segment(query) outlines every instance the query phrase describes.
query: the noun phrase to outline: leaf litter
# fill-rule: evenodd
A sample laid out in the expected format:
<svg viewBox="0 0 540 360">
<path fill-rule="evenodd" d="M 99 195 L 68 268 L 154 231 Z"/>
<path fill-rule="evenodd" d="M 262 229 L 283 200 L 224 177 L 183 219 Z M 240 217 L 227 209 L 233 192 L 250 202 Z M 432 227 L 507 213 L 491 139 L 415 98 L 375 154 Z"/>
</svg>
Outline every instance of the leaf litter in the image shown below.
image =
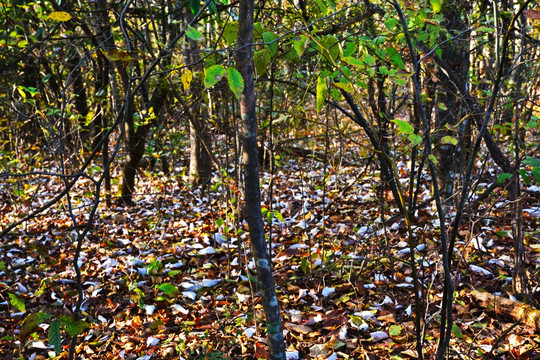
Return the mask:
<svg viewBox="0 0 540 360">
<path fill-rule="evenodd" d="M 80 358 L 94 359 L 239 358 L 259 358 L 266 354 L 265 325 L 254 275 L 246 225 L 232 219 L 230 207 L 222 201 L 227 188 L 221 185 L 205 196 L 176 177 L 146 177 L 139 179 L 139 186 L 152 195 L 138 197 L 136 208 L 127 208 L 100 206 L 93 230 L 85 239 L 79 263 L 83 278 L 83 320 L 91 326 L 82 332 L 77 351 Z M 325 168 L 323 164 L 313 160 L 309 170 L 292 159 L 273 176 L 273 210 L 280 214 L 266 220 L 267 232 L 271 238 L 274 269 L 288 347 L 287 359 L 313 358 L 330 359 L 379 357 L 414 358 L 414 315 L 409 241 L 403 221 L 398 217 L 390 224 L 383 221 L 397 214 L 390 212 L 381 217 L 374 176 L 368 173 L 352 182 L 355 168 Z M 3 239 L 0 255 L 0 289 L 2 294 L 11 293 L 19 302 L 2 295 L 0 322 L 0 353 L 7 353 L 13 344 L 20 346 L 21 322 L 30 314 L 41 312 L 56 318 L 72 314 L 76 299 L 72 262 L 74 235 L 70 218 L 57 207 L 50 212 L 28 222 Z M 509 223 L 501 221 L 479 228 L 464 225 L 456 250 L 459 261 L 459 289 L 473 288 L 501 294 L 508 293 L 514 260 L 507 255 L 512 247 Z M 513 325 L 509 319 L 499 318 L 458 296 L 455 308 L 456 326 L 450 349 L 452 353 L 467 353 L 470 358 L 482 358 L 486 354 L 524 358 L 537 352 L 540 339 L 531 330 L 517 324 L 510 336 L 494 344 Z M 414 248 L 425 303 L 427 334 L 424 348 L 427 354 L 434 353 L 438 334 L 437 314 L 440 298 L 442 273 L 438 248 L 437 225 L 433 209 L 425 208 L 416 213 L 413 231 L 420 242 Z M 28 356 L 47 356 L 53 350 L 48 342 L 46 321 L 32 333 L 33 341 L 24 348 Z M 536 204 L 540 196 L 537 192 L 526 205 L 525 225 L 531 246 L 538 243 Z M 79 186 L 80 209 L 75 213 L 78 220 L 84 223 L 88 201 L 83 195 L 92 189 L 89 182 Z M 23 206 L 2 213 L 2 223 L 9 223 L 26 211 Z M 495 197 L 491 215 L 496 218 L 507 204 Z M 268 190 L 270 174 L 263 174 L 263 194 L 269 209 Z M 43 204 L 60 184 L 49 183 L 50 194 L 35 200 Z M 540 265 L 538 250 L 533 247 L 531 263 Z M 61 358 L 67 358 L 68 342 L 64 335 Z M 421 198 L 429 198 L 429 190 L 425 186 Z"/>
</svg>

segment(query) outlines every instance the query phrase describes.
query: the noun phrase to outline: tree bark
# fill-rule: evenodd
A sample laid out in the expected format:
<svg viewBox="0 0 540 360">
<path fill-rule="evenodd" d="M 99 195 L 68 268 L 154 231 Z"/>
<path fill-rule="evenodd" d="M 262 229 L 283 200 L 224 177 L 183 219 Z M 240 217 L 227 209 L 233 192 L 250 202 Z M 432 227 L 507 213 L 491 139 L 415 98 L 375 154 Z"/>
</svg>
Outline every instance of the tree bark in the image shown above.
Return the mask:
<svg viewBox="0 0 540 360">
<path fill-rule="evenodd" d="M 540 331 L 540 311 L 527 304 L 509 299 L 504 297 L 496 296 L 489 293 L 472 290 L 464 290 L 461 294 L 470 298 L 484 308 L 488 310 L 493 311 L 497 314 L 509 317 L 515 321 L 521 321 L 523 325 L 530 327 L 536 331 Z"/>
<path fill-rule="evenodd" d="M 261 200 L 258 161 L 256 113 L 255 109 L 256 101 L 253 76 L 253 60 L 252 56 L 254 0 L 239 0 L 239 25 L 237 41 L 238 50 L 236 54 L 237 68 L 244 80 L 244 89 L 240 99 L 240 103 L 242 123 L 242 132 L 241 136 L 244 146 L 243 154 L 244 168 L 245 203 L 252 250 L 254 255 L 257 272 L 257 278 L 267 323 L 268 343 L 268 355 L 270 359 L 284 360 L 286 357 L 280 309 L 275 290 L 275 286 L 271 269 L 271 259 L 267 249 L 264 233 L 263 222 L 261 211 Z"/>
<path fill-rule="evenodd" d="M 208 109 L 201 104 L 201 95 L 203 92 L 202 80 L 200 76 L 195 76 L 190 86 L 189 94 L 194 101 L 188 110 L 189 118 L 190 157 L 189 180 L 193 185 L 207 185 L 210 183 L 212 174 L 212 141 L 208 119 L 209 119 Z M 184 48 L 184 61 L 187 66 L 193 64 L 192 68 L 194 72 L 202 74 L 202 66 L 199 46 L 196 41 L 186 38 L 186 42 Z M 193 16 L 190 9 L 185 7 L 184 26 L 187 29 L 188 24 L 192 22 Z"/>
</svg>

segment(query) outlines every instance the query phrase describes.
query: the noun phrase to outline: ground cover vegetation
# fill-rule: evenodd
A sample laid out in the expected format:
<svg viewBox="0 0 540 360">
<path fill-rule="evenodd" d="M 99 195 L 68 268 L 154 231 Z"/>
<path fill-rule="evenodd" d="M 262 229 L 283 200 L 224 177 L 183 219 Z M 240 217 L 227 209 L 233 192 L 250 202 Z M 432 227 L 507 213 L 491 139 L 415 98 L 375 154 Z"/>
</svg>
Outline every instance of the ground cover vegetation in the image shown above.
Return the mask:
<svg viewBox="0 0 540 360">
<path fill-rule="evenodd" d="M 540 359 L 540 128 L 538 101 L 539 8 L 535 1 L 355 1 L 145 0 L 73 2 L 11 0 L 0 4 L 0 168 L 0 355 L 8 359 Z"/>
</svg>

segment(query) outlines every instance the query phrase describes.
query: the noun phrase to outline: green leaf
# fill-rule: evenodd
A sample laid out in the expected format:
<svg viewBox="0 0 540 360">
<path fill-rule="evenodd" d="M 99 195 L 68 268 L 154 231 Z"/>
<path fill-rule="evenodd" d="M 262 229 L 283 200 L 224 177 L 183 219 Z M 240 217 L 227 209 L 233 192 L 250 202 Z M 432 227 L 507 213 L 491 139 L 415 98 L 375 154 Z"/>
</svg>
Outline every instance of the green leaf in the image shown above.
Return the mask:
<svg viewBox="0 0 540 360">
<path fill-rule="evenodd" d="M 401 326 L 399 325 L 394 325 L 396 324 L 389 326 L 389 335 L 393 337 L 398 336 L 401 334 Z"/>
<path fill-rule="evenodd" d="M 68 334 L 73 337 L 79 335 L 91 325 L 82 320 L 78 320 L 71 316 L 60 316 L 58 319 L 61 327 L 65 329 Z"/>
<path fill-rule="evenodd" d="M 182 271 L 178 270 L 172 270 L 168 273 L 169 277 L 173 277 L 180 273 Z"/>
<path fill-rule="evenodd" d="M 190 0 L 190 6 L 192 13 L 193 14 L 197 14 L 199 12 L 200 8 L 200 0 Z"/>
<path fill-rule="evenodd" d="M 231 22 L 229 23 L 228 23 L 223 31 L 223 36 L 229 46 L 234 44 L 236 40 L 237 36 L 238 28 L 238 23 L 236 22 Z"/>
<path fill-rule="evenodd" d="M 59 354 L 61 351 L 61 341 L 60 324 L 58 320 L 54 320 L 50 325 L 48 331 L 48 337 L 50 345 L 52 345 L 56 353 Z"/>
<path fill-rule="evenodd" d="M 324 102 L 326 98 L 327 92 L 327 88 L 326 79 L 319 77 L 317 81 L 316 90 L 316 107 L 317 113 L 320 113 L 324 104 Z"/>
<path fill-rule="evenodd" d="M 272 224 L 272 219 L 274 215 L 273 212 L 269 211 L 267 211 L 266 214 L 266 219 L 269 224 Z"/>
<path fill-rule="evenodd" d="M 322 52 L 323 56 L 329 60 L 335 61 L 339 57 L 342 52 L 338 39 L 334 36 L 330 35 L 326 37 L 321 41 L 322 48 L 323 46 Z M 330 56 L 330 58 L 328 58 L 328 53 Z"/>
<path fill-rule="evenodd" d="M 300 266 L 301 270 L 305 273 L 307 273 L 309 269 L 309 266 L 308 261 L 306 257 L 304 257 L 301 262 Z"/>
<path fill-rule="evenodd" d="M 274 33 L 270 32 L 264 32 L 262 35 L 263 41 L 268 44 L 267 47 L 272 57 L 276 54 L 278 47 L 277 41 L 274 41 L 278 38 L 277 37 Z"/>
<path fill-rule="evenodd" d="M 530 166 L 534 168 L 540 169 L 540 158 L 534 158 L 527 156 L 525 160 L 523 162 L 524 165 Z"/>
<path fill-rule="evenodd" d="M 344 90 L 351 93 L 354 92 L 354 88 L 353 87 L 350 83 L 340 82 L 335 82 L 331 84 L 337 88 Z"/>
<path fill-rule="evenodd" d="M 254 62 L 257 74 L 259 77 L 264 75 L 265 74 L 269 64 L 271 60 L 271 56 L 270 52 L 266 49 L 263 49 L 258 51 L 254 53 Z"/>
<path fill-rule="evenodd" d="M 214 65 L 208 68 L 207 68 L 205 73 L 204 84 L 205 88 L 207 88 L 211 87 L 221 80 L 226 74 L 227 70 L 220 65 Z"/>
<path fill-rule="evenodd" d="M 499 175 L 498 175 L 497 179 L 497 183 L 502 183 L 507 180 L 510 179 L 513 175 L 509 173 L 503 173 Z"/>
<path fill-rule="evenodd" d="M 213 0 L 211 0 L 208 5 L 208 8 L 211 15 L 217 15 L 218 13 L 217 6 L 216 8 L 215 1 Z"/>
<path fill-rule="evenodd" d="M 393 18 L 389 18 L 384 22 L 388 30 L 392 31 L 399 22 L 400 21 L 396 18 L 392 17 Z"/>
<path fill-rule="evenodd" d="M 534 177 L 537 183 L 540 184 L 540 169 L 536 168 L 533 168 L 532 173 L 532 174 Z"/>
<path fill-rule="evenodd" d="M 280 222 L 284 223 L 284 218 L 282 214 L 277 210 L 274 210 L 274 215 Z"/>
<path fill-rule="evenodd" d="M 366 66 L 365 65 L 363 61 L 359 59 L 357 59 L 353 57 L 343 57 L 342 60 L 348 64 L 357 68 L 362 69 Z"/>
<path fill-rule="evenodd" d="M 430 0 L 431 5 L 433 9 L 434 13 L 436 13 L 440 12 L 441 8 L 441 0 Z"/>
<path fill-rule="evenodd" d="M 408 138 L 411 143 L 412 146 L 415 146 L 421 143 L 422 141 L 422 136 L 417 134 L 413 134 L 415 133 L 408 135 Z"/>
<path fill-rule="evenodd" d="M 188 28 L 185 32 L 185 35 L 189 38 L 195 41 L 202 41 L 204 38 L 203 34 L 193 27 L 189 25 L 188 24 Z"/>
<path fill-rule="evenodd" d="M 363 61 L 369 66 L 373 66 L 375 64 L 375 60 L 372 56 L 368 54 L 364 54 L 362 58 Z"/>
<path fill-rule="evenodd" d="M 398 125 L 398 131 L 403 134 L 409 135 L 414 133 L 414 127 L 406 121 L 397 119 L 393 120 L 390 121 L 393 122 Z"/>
<path fill-rule="evenodd" d="M 463 337 L 463 335 L 461 329 L 458 325 L 454 323 L 452 327 L 452 332 L 457 338 L 462 339 Z"/>
<path fill-rule="evenodd" d="M 436 157 L 432 154 L 431 153 L 428 157 L 428 158 L 433 164 L 438 165 L 439 163 Z"/>
<path fill-rule="evenodd" d="M 483 26 L 481 26 L 476 29 L 477 32 L 482 32 L 493 33 L 495 30 L 492 28 L 487 27 Z"/>
<path fill-rule="evenodd" d="M 15 307 L 18 311 L 23 312 L 27 311 L 26 310 L 25 308 L 25 304 L 24 300 L 18 298 L 15 294 L 9 293 L 8 292 L 8 297 L 9 295 L 11 305 Z"/>
<path fill-rule="evenodd" d="M 177 293 L 178 292 L 178 288 L 175 286 L 169 283 L 163 283 L 159 285 L 158 284 L 157 288 L 162 291 L 166 294 L 170 296 L 171 296 Z"/>
<path fill-rule="evenodd" d="M 518 172 L 522 178 L 526 185 L 530 185 L 531 180 L 526 171 L 522 169 L 519 169 Z"/>
<path fill-rule="evenodd" d="M 305 50 L 308 39 L 309 38 L 305 35 L 300 35 L 293 40 L 293 46 L 298 56 L 301 56 Z"/>
<path fill-rule="evenodd" d="M 387 47 L 386 50 L 387 54 L 390 58 L 391 62 L 397 67 L 402 70 L 406 70 L 401 56 L 397 50 L 393 47 Z"/>
<path fill-rule="evenodd" d="M 244 89 L 244 81 L 241 74 L 234 68 L 229 68 L 227 74 L 229 86 L 231 90 L 235 95 L 238 100 L 240 100 L 240 97 Z"/>
<path fill-rule="evenodd" d="M 451 136 L 444 136 L 441 140 L 441 144 L 456 145 L 458 144 L 458 140 L 455 138 Z"/>
</svg>

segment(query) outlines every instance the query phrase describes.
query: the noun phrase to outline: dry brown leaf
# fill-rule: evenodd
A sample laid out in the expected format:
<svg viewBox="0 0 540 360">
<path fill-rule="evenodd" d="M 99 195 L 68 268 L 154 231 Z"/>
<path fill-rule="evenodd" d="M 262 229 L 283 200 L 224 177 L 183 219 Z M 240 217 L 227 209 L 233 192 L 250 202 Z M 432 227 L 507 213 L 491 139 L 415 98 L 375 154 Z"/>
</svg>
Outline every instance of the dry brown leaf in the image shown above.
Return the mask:
<svg viewBox="0 0 540 360">
<path fill-rule="evenodd" d="M 523 15 L 527 18 L 535 20 L 540 19 L 540 11 L 534 10 L 524 10 L 523 13 Z"/>
<path fill-rule="evenodd" d="M 309 327 L 304 325 L 300 325 L 288 322 L 284 324 L 284 327 L 288 329 L 289 330 L 297 332 L 301 334 L 309 334 L 313 331 L 312 328 Z"/>
</svg>

